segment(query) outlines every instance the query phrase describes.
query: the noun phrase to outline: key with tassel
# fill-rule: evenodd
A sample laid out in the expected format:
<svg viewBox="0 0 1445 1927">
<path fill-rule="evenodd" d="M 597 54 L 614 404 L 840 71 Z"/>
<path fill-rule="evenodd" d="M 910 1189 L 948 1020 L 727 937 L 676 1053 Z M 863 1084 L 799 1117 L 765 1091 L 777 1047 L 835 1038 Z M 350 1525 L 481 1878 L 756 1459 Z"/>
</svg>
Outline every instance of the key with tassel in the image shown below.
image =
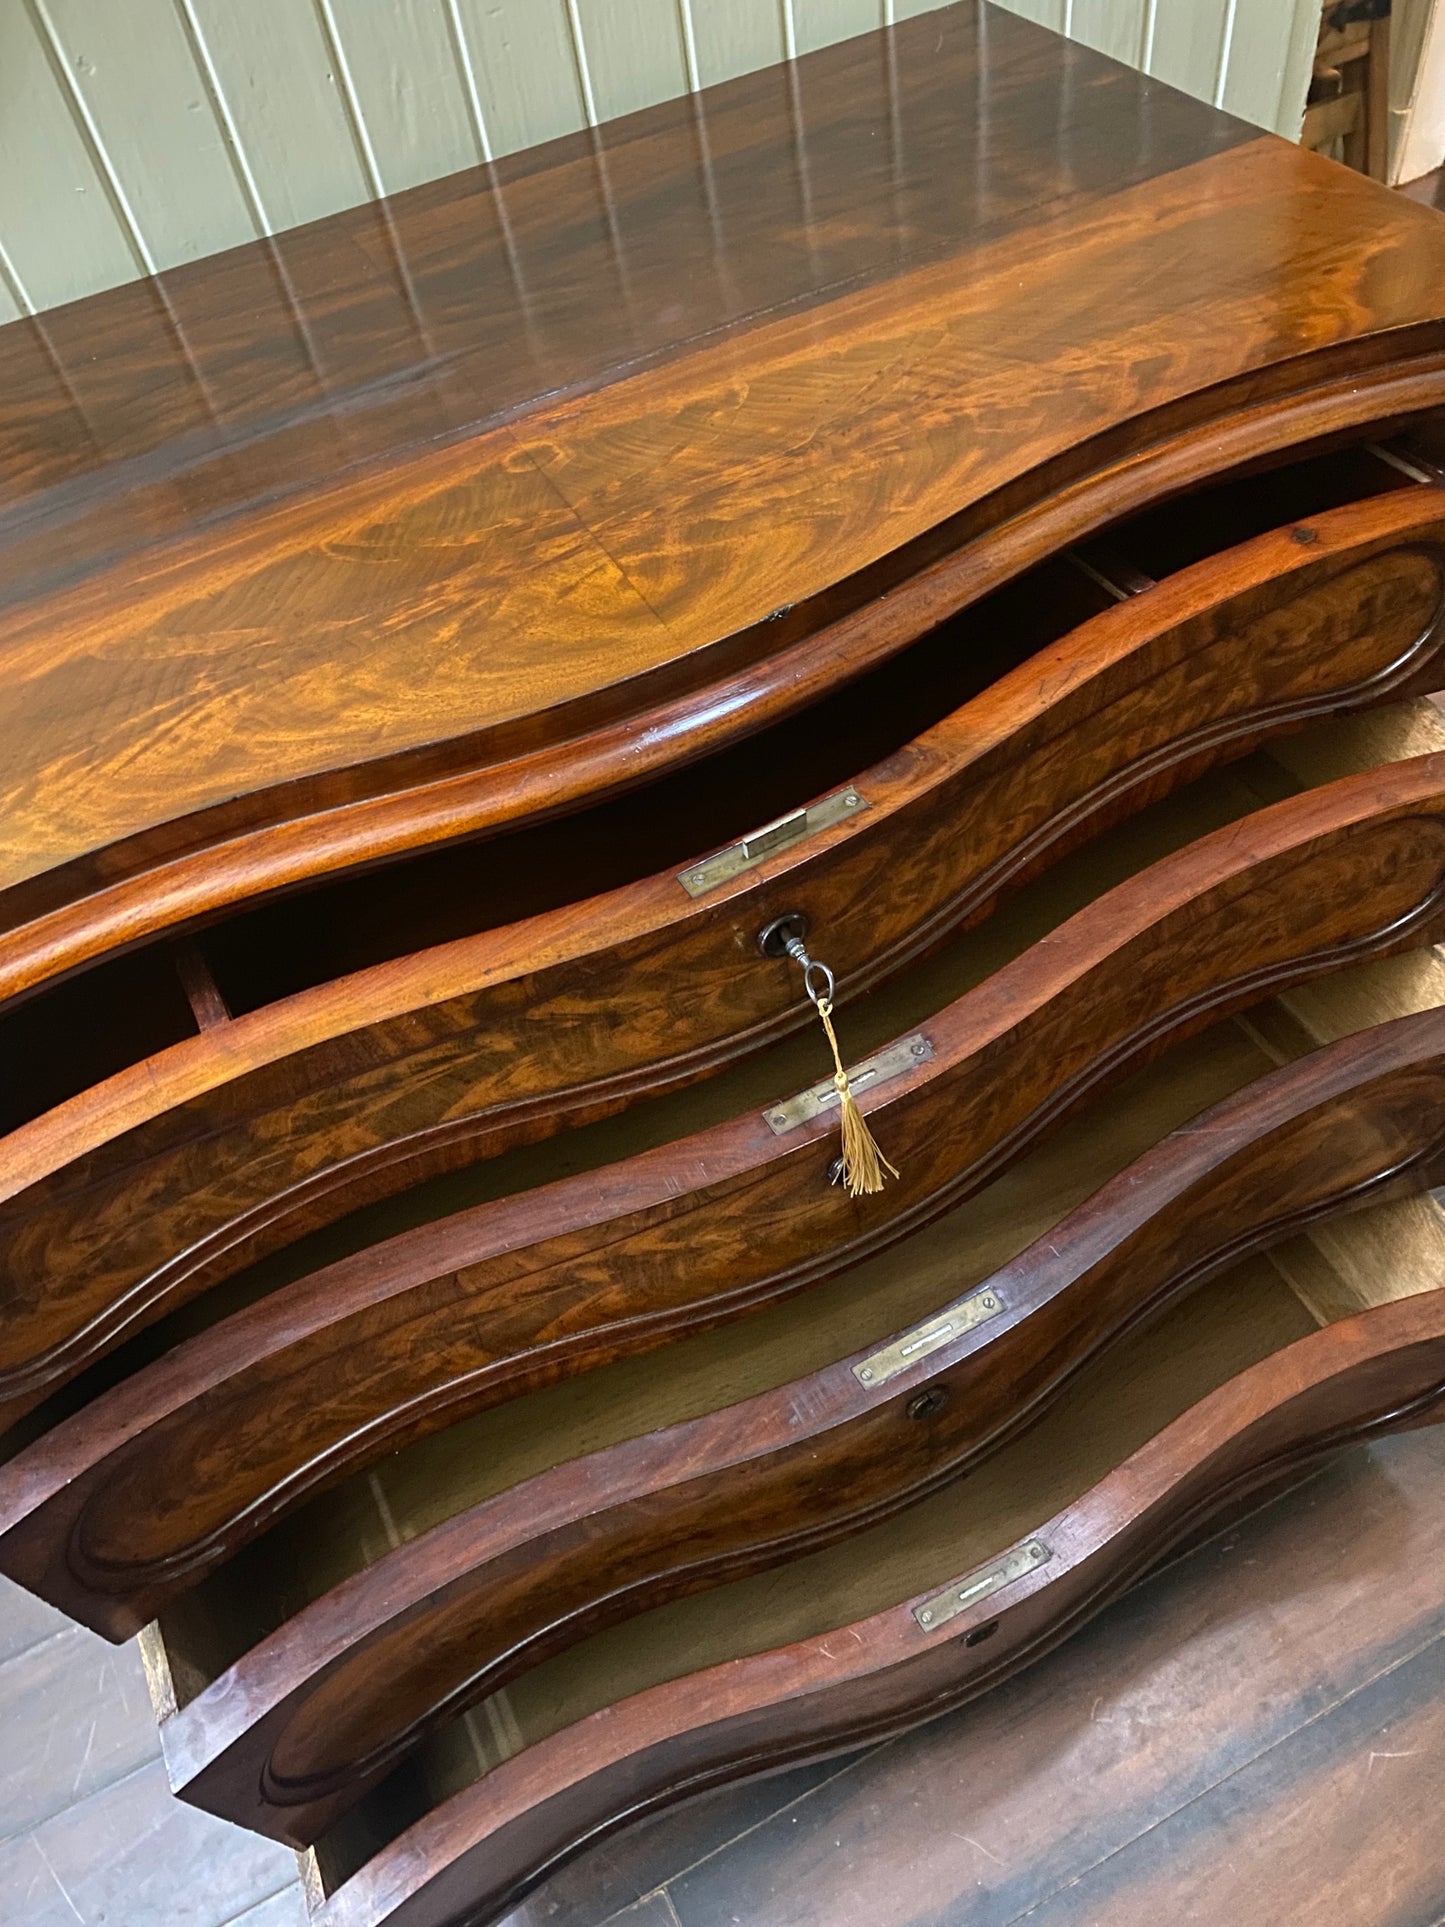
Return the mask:
<svg viewBox="0 0 1445 1927">
<path fill-rule="evenodd" d="M 842 1145 L 841 1174 L 846 1191 L 855 1197 L 877 1193 L 884 1189 L 887 1174 L 897 1178 L 900 1174 L 883 1155 L 871 1133 L 851 1088 L 832 1021 L 835 978 L 829 967 L 810 956 L 805 946 L 806 920 L 797 913 L 769 924 L 758 938 L 765 955 L 788 957 L 802 969 L 805 992 L 818 1013 L 834 1060 L 835 1072 L 833 1081 L 840 1100 Z"/>
</svg>

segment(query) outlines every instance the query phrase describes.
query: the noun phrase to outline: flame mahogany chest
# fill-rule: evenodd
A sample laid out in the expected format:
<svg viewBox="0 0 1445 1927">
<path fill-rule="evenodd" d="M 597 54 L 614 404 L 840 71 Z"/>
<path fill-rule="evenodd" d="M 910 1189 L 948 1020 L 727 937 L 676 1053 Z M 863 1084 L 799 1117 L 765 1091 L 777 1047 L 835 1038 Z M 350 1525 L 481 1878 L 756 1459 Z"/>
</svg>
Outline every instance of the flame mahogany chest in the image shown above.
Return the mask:
<svg viewBox="0 0 1445 1927">
<path fill-rule="evenodd" d="M 0 330 L 0 1570 L 110 1638 L 142 1637 L 175 1794 L 299 1849 L 318 1927 L 488 1927 L 589 1843 L 701 1790 L 905 1730 L 1027 1665 L 1219 1510 L 1351 1441 L 1445 1417 L 1445 723 L 1445 224 L 1436 213 L 1000 11 L 970 1 Z M 896 1176 L 857 1196 L 840 1173 L 837 1083 L 789 936 L 827 969 L 853 1096 Z"/>
</svg>

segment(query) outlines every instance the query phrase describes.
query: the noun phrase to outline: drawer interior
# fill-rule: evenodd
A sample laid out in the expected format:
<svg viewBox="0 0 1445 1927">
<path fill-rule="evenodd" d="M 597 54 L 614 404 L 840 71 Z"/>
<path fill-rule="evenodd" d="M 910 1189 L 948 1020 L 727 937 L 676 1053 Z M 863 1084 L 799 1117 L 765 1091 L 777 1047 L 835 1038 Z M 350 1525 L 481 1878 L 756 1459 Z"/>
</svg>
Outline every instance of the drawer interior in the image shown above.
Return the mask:
<svg viewBox="0 0 1445 1927">
<path fill-rule="evenodd" d="M 778 1306 L 648 1357 L 622 1362 L 476 1416 L 414 1445 L 315 1499 L 165 1613 L 150 1642 L 172 1703 L 184 1704 L 253 1643 L 342 1579 L 453 1514 L 547 1467 L 780 1385 L 920 1320 L 983 1280 L 1166 1132 L 1277 1064 L 1385 1018 L 1445 1003 L 1445 966 L 1434 949 L 1338 972 L 1182 1042 L 1077 1115 L 994 1184 L 906 1242 Z M 947 1489 L 830 1549 L 646 1612 L 547 1661 L 436 1733 L 317 1845 L 321 1883 L 331 1890 L 412 1820 L 513 1753 L 626 1694 L 712 1663 L 840 1627 L 971 1569 L 1029 1532 L 1209 1390 L 1312 1327 L 1445 1279 L 1445 1210 L 1429 1195 L 1358 1210 L 1234 1267 L 1090 1366 L 1033 1429 Z M 1005 905 L 994 919 L 840 1013 L 849 1054 L 861 1056 L 951 1000 L 1117 880 L 1269 800 L 1388 759 L 1442 748 L 1445 729 L 1430 702 L 1314 727 L 1185 788 L 1067 860 Z M 339 1229 L 352 1248 L 458 1204 L 617 1158 L 813 1081 L 819 1041 L 808 1031 L 700 1086 L 388 1202 Z M 159 1346 L 293 1271 L 335 1253 L 337 1230 L 255 1270 L 136 1342 Z"/>
<path fill-rule="evenodd" d="M 8 1428 L 0 1442 L 1 1460 L 104 1390 L 184 1340 L 284 1285 L 352 1252 L 449 1213 L 622 1159 L 807 1088 L 829 1070 L 826 1046 L 817 1027 L 811 1024 L 700 1082 L 639 1103 L 618 1116 L 477 1162 L 365 1207 L 240 1271 L 138 1332 Z M 1268 752 L 1259 752 L 1186 785 L 1059 863 L 1001 903 L 990 919 L 953 937 L 928 957 L 854 1001 L 842 996 L 838 1019 L 841 1045 L 854 1063 L 911 1030 L 1006 964 L 1104 891 L 1170 853 L 1300 787 L 1299 779 Z M 1393 743 L 1410 744 L 1431 725 L 1423 704 L 1396 705 L 1369 737 L 1370 760 L 1387 760 Z M 1355 739 L 1347 728 L 1329 762 L 1333 773 L 1341 773 Z M 826 930 L 811 937 L 816 954 L 827 962 Z"/>
<path fill-rule="evenodd" d="M 1359 443 L 1282 464 L 1265 475 L 1235 475 L 1121 523 L 1082 550 L 1053 557 L 947 621 L 876 672 L 789 721 L 648 786 L 556 821 L 423 853 L 238 911 L 188 939 L 160 941 L 89 970 L 0 1014 L 0 1062 L 16 1068 L 0 1085 L 0 1132 L 12 1129 L 118 1071 L 204 1029 L 316 986 L 449 940 L 470 936 L 672 869 L 844 784 L 1045 647 L 1117 600 L 1196 560 L 1301 516 L 1406 486 L 1411 478 L 1372 447 Z"/>
<path fill-rule="evenodd" d="M 1221 479 L 1185 496 L 1172 498 L 1117 523 L 1104 538 L 1107 548 L 1148 579 L 1158 580 L 1262 533 L 1401 486 L 1408 479 L 1376 444 L 1356 443 L 1281 465 Z"/>
</svg>

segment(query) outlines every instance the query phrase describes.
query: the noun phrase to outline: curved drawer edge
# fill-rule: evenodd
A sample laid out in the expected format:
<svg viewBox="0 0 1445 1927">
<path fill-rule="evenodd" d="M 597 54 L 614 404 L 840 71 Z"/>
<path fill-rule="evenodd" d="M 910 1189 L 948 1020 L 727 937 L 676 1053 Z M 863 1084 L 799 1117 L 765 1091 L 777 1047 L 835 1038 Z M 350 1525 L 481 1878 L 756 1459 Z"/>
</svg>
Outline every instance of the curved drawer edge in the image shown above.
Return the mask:
<svg viewBox="0 0 1445 1927">
<path fill-rule="evenodd" d="M 39 1398 L 142 1324 L 281 1243 L 420 1179 L 699 1078 L 811 1020 L 788 971 L 752 956 L 747 923 L 792 900 L 810 909 L 850 995 L 867 989 L 989 908 L 1057 855 L 1190 775 L 1316 717 L 1361 709 L 1442 682 L 1445 496 L 1418 488 L 1320 514 L 1305 531 L 1285 527 L 1212 557 L 1080 626 L 856 780 L 870 805 L 696 902 L 669 875 L 308 991 L 176 1045 L 15 1132 L 7 1139 L 0 1232 L 12 1356 L 23 1320 L 45 1325 L 45 1342 L 27 1340 L 33 1365 L 0 1399 Z M 609 1022 L 597 1062 L 578 1061 L 571 1038 L 584 1007 L 631 1013 L 630 1026 Z M 535 1048 L 554 1002 L 568 1047 L 556 1064 Z M 661 1021 L 668 983 L 681 973 L 700 993 Z M 1000 826 L 992 837 L 948 834 L 959 811 Z M 387 1096 L 403 1076 L 413 1088 L 400 1129 Z M 488 1037 L 485 1063 L 468 1070 L 479 1033 Z M 1058 738 L 1078 744 L 1062 775 Z"/>
<path fill-rule="evenodd" d="M 1060 1643 L 1217 1510 L 1337 1446 L 1445 1417 L 1445 1292 L 1433 1291 L 1369 1311 L 1301 1339 L 1205 1397 L 1077 1501 L 981 1570 L 841 1630 L 648 1689 L 521 1751 L 415 1824 L 343 1884 L 318 1910 L 316 1927 L 487 1927 L 581 1849 L 641 1818 L 710 1788 L 903 1732 L 974 1697 Z M 976 1602 L 954 1609 L 958 1596 L 988 1583 L 997 1566 L 1009 1574 Z"/>
<path fill-rule="evenodd" d="M 432 1730 L 549 1656 L 625 1616 L 833 1544 L 959 1478 L 1039 1416 L 1085 1364 L 1223 1267 L 1338 1212 L 1434 1185 L 1445 1175 L 1445 1010 L 1430 1010 L 1364 1031 L 1263 1077 L 1175 1130 L 964 1298 L 878 1345 L 748 1401 L 552 1468 L 408 1541 L 306 1608 L 238 1660 L 162 1728 L 172 1788 L 194 1804 L 295 1846 L 307 1846 Z"/>
<path fill-rule="evenodd" d="M 226 908 L 327 874 L 578 807 L 749 735 L 847 682 L 1032 562 L 1157 497 L 1294 443 L 1437 405 L 1445 398 L 1445 363 L 1435 323 L 1415 323 L 1359 343 L 1335 343 L 1209 387 L 1100 432 L 867 570 L 791 611 L 784 624 L 759 623 L 751 648 L 741 635 L 695 653 L 719 661 L 724 674 L 649 708 L 646 693 L 593 730 L 484 767 L 435 772 L 436 751 L 356 768 L 322 808 L 275 793 L 271 820 L 237 825 L 231 805 L 144 832 L 10 889 L 0 901 L 11 928 L 0 940 L 0 1004 L 164 931 L 178 931 Z M 956 520 L 958 539 L 940 559 L 935 551 Z M 826 611 L 841 598 L 854 606 L 831 621 Z M 245 800 L 252 812 L 262 807 L 265 791 Z M 1092 453 L 1099 466 L 1079 477 Z"/>
<path fill-rule="evenodd" d="M 1110 891 L 938 1015 L 934 1058 L 863 1094 L 864 1109 L 882 1114 L 922 1093 L 954 1103 L 954 1135 L 934 1132 L 946 1168 L 854 1202 L 823 1182 L 823 1140 L 833 1132 L 827 1112 L 779 1138 L 756 1112 L 610 1167 L 425 1225 L 269 1295 L 134 1374 L 0 1466 L 0 1568 L 109 1637 L 123 1638 L 311 1492 L 470 1411 L 752 1310 L 893 1242 L 987 1182 L 1087 1095 L 1181 1036 L 1279 989 L 1351 962 L 1419 946 L 1441 929 L 1445 910 L 1445 752 L 1297 795 L 1202 839 Z M 776 1192 L 773 1240 L 760 1247 L 754 1206 L 766 1183 Z M 976 1112 L 964 1143 L 955 1087 L 972 1087 Z M 606 1248 L 599 1298 L 592 1249 Z M 626 1271 L 619 1268 L 623 1237 L 634 1240 Z M 688 1267 L 670 1254 L 686 1239 Z M 459 1291 L 472 1315 L 458 1324 Z M 515 1292 L 519 1263 L 530 1290 Z"/>
</svg>

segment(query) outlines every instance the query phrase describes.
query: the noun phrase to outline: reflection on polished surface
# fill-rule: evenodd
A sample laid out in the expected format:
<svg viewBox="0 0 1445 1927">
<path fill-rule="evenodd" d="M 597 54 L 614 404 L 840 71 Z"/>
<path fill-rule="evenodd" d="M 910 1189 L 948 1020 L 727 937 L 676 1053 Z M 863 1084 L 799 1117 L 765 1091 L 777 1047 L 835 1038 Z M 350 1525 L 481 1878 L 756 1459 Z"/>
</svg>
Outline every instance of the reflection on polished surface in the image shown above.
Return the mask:
<svg viewBox="0 0 1445 1927">
<path fill-rule="evenodd" d="M 152 504 L 148 518 L 165 531 L 390 450 L 475 426 L 733 327 L 957 251 L 1079 196 L 1110 192 L 1250 136 L 1253 131 L 1013 17 L 966 3 L 547 145 L 0 331 L 0 468 L 12 543 L 53 519 L 85 523 L 102 497 L 188 476 L 186 497 Z"/>
<path fill-rule="evenodd" d="M 0 331 L 0 461 L 11 495 L 1 523 L 0 922 L 30 926 L 42 975 L 263 888 L 562 807 L 737 739 L 884 657 L 1020 565 L 1147 496 L 1137 449 L 1190 475 L 1298 437 L 1290 397 L 1336 382 L 1340 425 L 1387 411 L 1360 375 L 1392 381 L 1389 409 L 1423 405 L 1403 374 L 1445 338 L 1445 237 L 1435 216 L 1023 21 L 967 2 L 718 88 Z M 1206 424 L 1228 418 L 1242 439 L 1233 456 Z"/>
</svg>

